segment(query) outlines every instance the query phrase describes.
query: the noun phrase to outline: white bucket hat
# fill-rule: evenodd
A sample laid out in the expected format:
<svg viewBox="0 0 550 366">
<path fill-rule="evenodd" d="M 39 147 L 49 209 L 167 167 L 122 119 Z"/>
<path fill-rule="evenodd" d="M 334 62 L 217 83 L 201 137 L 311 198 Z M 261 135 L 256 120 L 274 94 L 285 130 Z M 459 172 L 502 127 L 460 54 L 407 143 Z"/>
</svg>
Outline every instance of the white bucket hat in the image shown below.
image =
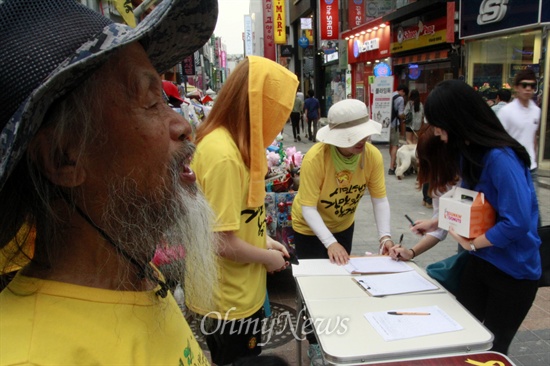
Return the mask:
<svg viewBox="0 0 550 366">
<path fill-rule="evenodd" d="M 328 124 L 320 129 L 316 136 L 317 140 L 321 142 L 343 148 L 352 147 L 363 139 L 371 135 L 381 133 L 382 124 L 370 119 L 367 107 L 363 102 L 355 99 L 347 99 L 336 103 L 329 109 L 327 120 Z"/>
</svg>

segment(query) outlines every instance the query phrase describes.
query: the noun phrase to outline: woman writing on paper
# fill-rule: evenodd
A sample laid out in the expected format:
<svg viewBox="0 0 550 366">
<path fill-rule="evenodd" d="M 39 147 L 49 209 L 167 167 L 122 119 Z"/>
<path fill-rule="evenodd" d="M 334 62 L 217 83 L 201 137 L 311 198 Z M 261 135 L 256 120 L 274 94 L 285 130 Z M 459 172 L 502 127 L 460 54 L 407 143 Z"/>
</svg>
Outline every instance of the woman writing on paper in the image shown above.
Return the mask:
<svg viewBox="0 0 550 366">
<path fill-rule="evenodd" d="M 534 187 L 529 170 L 530 159 L 526 150 L 505 131 L 497 117 L 476 91 L 462 81 L 448 80 L 440 83 L 428 96 L 425 106 L 426 119 L 442 142 L 446 143 L 445 159 L 435 155 L 429 157 L 431 164 L 428 174 L 437 174 L 444 169 L 442 165 L 447 164 L 461 178 L 461 187 L 484 193 L 486 199 L 496 211 L 496 224 L 485 233 L 473 239 L 468 239 L 457 235 L 451 226 L 448 233 L 470 254 L 460 282 L 457 299 L 495 335 L 492 350 L 506 354 L 511 341 L 529 310 L 535 297 L 541 272 L 541 264 L 539 252 L 540 239 L 537 233 L 538 205 Z M 444 175 L 435 175 L 439 187 L 449 184 Z"/>
<path fill-rule="evenodd" d="M 439 196 L 448 191 L 451 186 L 456 185 L 458 181 L 458 177 L 456 172 L 451 164 L 446 164 L 447 154 L 447 144 L 434 134 L 434 127 L 429 126 L 423 129 L 418 138 L 417 151 L 419 165 L 419 169 L 417 177 L 417 187 L 422 187 L 427 184 L 429 188 L 428 194 L 433 198 L 433 216 L 429 219 L 415 221 L 410 230 L 416 234 L 422 235 L 421 240 L 409 249 L 397 244 L 390 249 L 390 255 L 393 259 L 406 261 L 411 260 L 430 249 L 438 243 L 446 238 L 448 231 L 438 228 L 439 200 Z"/>
</svg>

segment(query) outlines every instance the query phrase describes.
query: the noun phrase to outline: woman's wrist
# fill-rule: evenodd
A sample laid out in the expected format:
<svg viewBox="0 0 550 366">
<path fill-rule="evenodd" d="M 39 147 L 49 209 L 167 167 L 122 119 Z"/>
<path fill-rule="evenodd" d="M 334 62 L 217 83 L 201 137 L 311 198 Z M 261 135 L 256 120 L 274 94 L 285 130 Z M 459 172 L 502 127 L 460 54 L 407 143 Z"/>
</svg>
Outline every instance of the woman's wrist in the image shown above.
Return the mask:
<svg viewBox="0 0 550 366">
<path fill-rule="evenodd" d="M 411 251 L 413 255 L 412 255 L 411 259 L 414 259 L 416 256 L 416 251 L 412 248 L 408 249 Z"/>
</svg>

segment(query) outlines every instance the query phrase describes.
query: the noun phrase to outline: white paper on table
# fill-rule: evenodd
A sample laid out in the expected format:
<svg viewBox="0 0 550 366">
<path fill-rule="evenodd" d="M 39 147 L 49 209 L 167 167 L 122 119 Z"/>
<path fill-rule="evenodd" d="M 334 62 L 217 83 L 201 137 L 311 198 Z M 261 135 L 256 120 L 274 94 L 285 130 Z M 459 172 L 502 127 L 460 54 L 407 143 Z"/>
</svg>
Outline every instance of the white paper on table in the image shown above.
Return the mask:
<svg viewBox="0 0 550 366">
<path fill-rule="evenodd" d="M 349 272 L 344 269 L 344 267 L 333 263 L 331 263 L 329 259 L 299 259 L 299 265 L 292 265 L 292 272 L 294 277 L 303 276 L 335 275 L 349 275 Z"/>
<path fill-rule="evenodd" d="M 383 338 L 386 341 L 390 341 L 455 331 L 463 329 L 463 327 L 437 306 L 424 307 L 401 309 L 397 310 L 393 309 L 387 311 L 366 313 L 364 315 L 369 322 Z M 406 312 L 426 312 L 431 315 L 392 315 L 388 314 L 389 311 Z"/>
<path fill-rule="evenodd" d="M 366 257 L 358 257 L 350 258 L 349 262 L 344 267 L 349 273 L 356 274 L 381 273 L 395 273 L 409 271 L 413 271 L 412 267 L 404 262 L 391 259 L 389 256 L 368 256 Z"/>
<path fill-rule="evenodd" d="M 358 276 L 351 279 L 355 281 L 365 289 L 369 293 L 373 296 L 381 296 L 398 294 L 425 291 L 434 290 L 440 288 L 419 274 L 415 271 L 407 271 L 409 272 L 375 275 Z"/>
</svg>

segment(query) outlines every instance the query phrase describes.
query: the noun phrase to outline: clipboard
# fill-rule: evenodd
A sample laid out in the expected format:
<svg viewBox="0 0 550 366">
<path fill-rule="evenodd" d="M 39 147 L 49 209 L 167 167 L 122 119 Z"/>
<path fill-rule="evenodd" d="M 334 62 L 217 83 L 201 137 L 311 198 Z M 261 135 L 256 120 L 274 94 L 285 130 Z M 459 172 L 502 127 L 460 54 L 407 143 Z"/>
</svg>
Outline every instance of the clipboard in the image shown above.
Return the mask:
<svg viewBox="0 0 550 366">
<path fill-rule="evenodd" d="M 415 271 L 409 271 L 407 272 L 386 274 L 362 276 L 358 276 L 351 279 L 361 287 L 361 288 L 371 296 L 376 297 L 411 293 L 415 292 L 434 291 L 440 288 L 432 282 L 422 276 Z"/>
</svg>

